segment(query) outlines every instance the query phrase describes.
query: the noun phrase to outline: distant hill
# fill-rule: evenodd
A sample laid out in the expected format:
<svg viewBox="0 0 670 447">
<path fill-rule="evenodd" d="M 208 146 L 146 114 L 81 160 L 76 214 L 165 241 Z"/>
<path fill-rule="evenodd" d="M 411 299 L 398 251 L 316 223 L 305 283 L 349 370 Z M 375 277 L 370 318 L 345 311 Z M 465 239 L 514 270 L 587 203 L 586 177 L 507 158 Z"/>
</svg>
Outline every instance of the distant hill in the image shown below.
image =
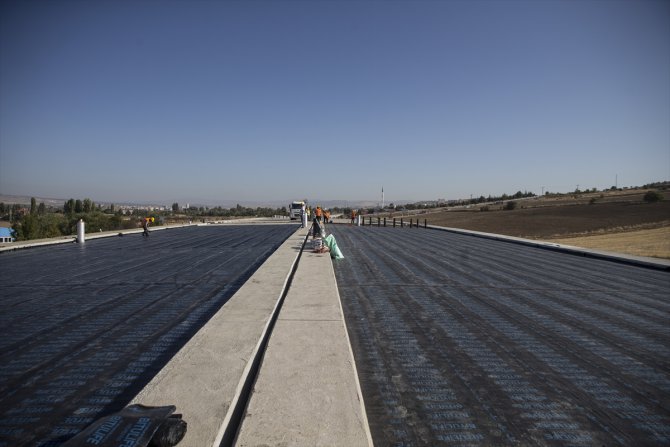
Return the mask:
<svg viewBox="0 0 670 447">
<path fill-rule="evenodd" d="M 7 204 L 16 204 L 30 206 L 32 196 L 1 195 L 0 195 L 0 202 Z M 42 202 L 49 206 L 62 206 L 66 200 L 66 199 L 35 197 L 38 204 Z"/>
</svg>

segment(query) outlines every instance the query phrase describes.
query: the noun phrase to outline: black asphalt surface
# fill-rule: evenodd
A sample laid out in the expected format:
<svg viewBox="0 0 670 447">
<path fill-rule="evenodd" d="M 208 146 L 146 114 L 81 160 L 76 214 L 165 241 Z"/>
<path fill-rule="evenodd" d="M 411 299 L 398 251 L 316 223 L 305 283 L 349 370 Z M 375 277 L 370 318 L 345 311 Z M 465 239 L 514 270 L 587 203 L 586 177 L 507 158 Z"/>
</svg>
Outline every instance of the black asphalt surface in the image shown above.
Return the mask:
<svg viewBox="0 0 670 447">
<path fill-rule="evenodd" d="M 374 441 L 377 446 L 495 445 L 608 446 L 617 445 L 670 445 L 670 272 L 655 270 L 430 229 L 330 226 L 346 259 L 333 262 Z"/>
<path fill-rule="evenodd" d="M 293 225 L 265 225 L 261 226 L 194 227 L 152 232 L 148 239 L 136 234 L 87 241 L 84 245 L 67 244 L 0 253 L 0 446 L 58 446 L 100 417 L 122 409 L 234 293 L 262 263 L 297 227 Z"/>
</svg>

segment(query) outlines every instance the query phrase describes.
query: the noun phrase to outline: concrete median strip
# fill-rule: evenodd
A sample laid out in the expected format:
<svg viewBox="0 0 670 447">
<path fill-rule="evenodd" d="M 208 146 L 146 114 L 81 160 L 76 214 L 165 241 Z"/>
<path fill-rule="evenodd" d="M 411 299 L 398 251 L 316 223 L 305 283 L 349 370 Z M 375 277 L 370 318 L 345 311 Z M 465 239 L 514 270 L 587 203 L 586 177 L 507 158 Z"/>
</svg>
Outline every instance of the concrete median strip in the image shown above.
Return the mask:
<svg viewBox="0 0 670 447">
<path fill-rule="evenodd" d="M 328 254 L 300 253 L 307 231 L 301 228 L 287 240 L 133 400 L 144 405 L 175 405 L 188 424 L 188 430 L 179 447 L 194 447 L 231 445 L 237 432 L 236 445 L 355 446 L 371 446 L 372 442 L 331 261 Z M 264 354 L 257 378 L 254 370 Z M 238 434 L 237 427 L 246 405 L 246 410 Z M 256 378 L 250 400 L 247 392 Z"/>
<path fill-rule="evenodd" d="M 263 338 L 301 248 L 305 235 L 305 230 L 298 230 L 281 245 L 237 292 L 177 354 L 135 398 L 132 402 L 147 405 L 175 405 L 188 424 L 188 432 L 179 447 L 198 447 L 218 445 L 217 438 L 223 429 L 222 425 L 234 403 L 240 399 L 241 388 L 249 373 L 251 363 L 259 350 L 259 341 Z"/>
<path fill-rule="evenodd" d="M 328 254 L 317 254 L 306 251 L 302 257 L 272 335 L 236 442 L 236 446 L 280 445 L 295 446 L 371 446 L 372 442 L 355 365 L 344 320 L 331 260 Z"/>
</svg>

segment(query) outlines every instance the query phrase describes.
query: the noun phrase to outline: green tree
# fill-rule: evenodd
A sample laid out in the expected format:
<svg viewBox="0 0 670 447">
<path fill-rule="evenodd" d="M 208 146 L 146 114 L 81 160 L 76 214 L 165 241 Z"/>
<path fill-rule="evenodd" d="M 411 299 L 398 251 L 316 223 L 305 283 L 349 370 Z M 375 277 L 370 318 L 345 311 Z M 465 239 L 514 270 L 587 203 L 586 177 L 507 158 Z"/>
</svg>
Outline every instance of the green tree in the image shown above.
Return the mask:
<svg viewBox="0 0 670 447">
<path fill-rule="evenodd" d="M 14 203 L 11 208 L 10 211 L 10 221 L 17 222 L 20 220 L 20 212 L 21 208 L 22 208 L 20 204 Z"/>
<path fill-rule="evenodd" d="M 38 216 L 38 238 L 48 238 L 57 237 L 62 235 L 59 228 L 59 224 L 61 220 L 64 220 L 63 216 L 56 214 L 50 213 L 52 214 L 47 214 Z"/>
<path fill-rule="evenodd" d="M 179 210 L 179 204 L 176 202 L 172 204 L 172 211 L 174 212 L 178 212 Z"/>
<path fill-rule="evenodd" d="M 94 208 L 93 202 L 89 198 L 85 198 L 83 202 L 83 206 L 82 208 L 84 213 L 90 213 Z"/>
<path fill-rule="evenodd" d="M 19 222 L 15 223 L 14 228 L 17 235 L 17 239 L 22 240 L 48 238 L 60 236 L 61 232 L 58 225 L 59 221 L 62 217 L 55 214 L 49 214 L 41 216 L 36 214 L 30 215 L 30 214 L 23 217 Z"/>
<path fill-rule="evenodd" d="M 81 200 L 77 199 L 75 202 L 74 207 L 74 212 L 77 213 L 82 213 L 83 211 L 83 204 Z"/>
<path fill-rule="evenodd" d="M 45 215 L 46 213 L 46 207 L 44 203 L 45 202 L 41 202 L 38 207 L 37 213 L 39 214 L 37 215 Z"/>
<path fill-rule="evenodd" d="M 13 226 L 17 240 L 27 240 L 31 238 L 30 236 L 33 231 L 34 221 L 34 216 L 28 215 L 23 217 L 23 219 L 16 221 Z"/>
<path fill-rule="evenodd" d="M 515 201 L 508 201 L 505 205 L 504 209 L 507 210 L 512 210 L 516 209 L 517 205 L 517 202 Z"/>
<path fill-rule="evenodd" d="M 35 215 L 37 212 L 37 205 L 35 197 L 33 197 L 31 198 L 30 209 L 30 213 L 31 215 Z"/>
<path fill-rule="evenodd" d="M 64 213 L 68 215 L 74 214 L 75 210 L 75 204 L 76 204 L 75 200 L 72 198 L 65 202 L 64 207 Z"/>
</svg>

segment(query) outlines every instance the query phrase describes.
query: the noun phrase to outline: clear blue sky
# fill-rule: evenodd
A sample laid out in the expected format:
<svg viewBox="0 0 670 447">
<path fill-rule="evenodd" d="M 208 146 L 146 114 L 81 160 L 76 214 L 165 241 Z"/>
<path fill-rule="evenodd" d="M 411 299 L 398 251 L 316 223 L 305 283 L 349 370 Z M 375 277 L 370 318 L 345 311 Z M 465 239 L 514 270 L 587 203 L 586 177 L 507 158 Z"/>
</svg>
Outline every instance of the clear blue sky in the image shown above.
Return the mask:
<svg viewBox="0 0 670 447">
<path fill-rule="evenodd" d="M 670 179 L 670 2 L 664 1 L 323 1 L 2 1 L 0 5 L 0 193 L 54 197 L 89 197 L 97 201 L 147 201 L 216 204 L 219 200 L 260 201 L 311 199 L 378 200 L 383 185 L 387 202 L 492 195 L 526 190 L 536 192 L 612 187 L 618 174 L 619 187 Z"/>
</svg>

